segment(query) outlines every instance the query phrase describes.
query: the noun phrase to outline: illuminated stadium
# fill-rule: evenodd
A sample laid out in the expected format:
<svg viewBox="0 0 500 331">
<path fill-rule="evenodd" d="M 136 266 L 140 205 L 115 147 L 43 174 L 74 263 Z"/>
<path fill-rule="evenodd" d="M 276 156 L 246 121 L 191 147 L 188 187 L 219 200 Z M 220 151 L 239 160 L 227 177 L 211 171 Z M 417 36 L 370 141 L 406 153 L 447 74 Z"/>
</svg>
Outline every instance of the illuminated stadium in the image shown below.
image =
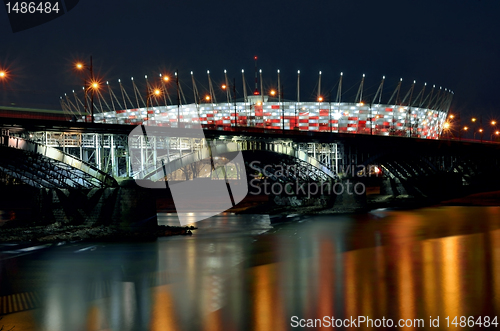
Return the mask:
<svg viewBox="0 0 500 331">
<path fill-rule="evenodd" d="M 242 90 L 237 93 L 235 83 L 230 84 L 224 70 L 224 83 L 219 86 L 215 86 L 208 71 L 208 86 L 206 94 L 200 93 L 191 71 L 191 86 L 180 84 L 177 74 L 171 79 L 167 76 L 161 74 L 150 83 L 147 76 L 140 87 L 131 79 L 133 93 L 127 93 L 120 79 L 114 92 L 109 82 L 101 83 L 96 89 L 97 84 L 90 84 L 84 95 L 74 92 L 61 98 L 62 109 L 78 121 L 93 121 L 99 123 L 106 123 L 140 125 L 147 120 L 149 125 L 192 128 L 200 125 L 205 128 L 225 130 L 232 130 L 236 128 L 255 128 L 366 134 L 403 136 L 430 139 L 438 139 L 443 129 L 453 95 L 453 91 L 424 84 L 418 88 L 414 80 L 410 87 L 403 91 L 401 78 L 385 103 L 382 95 L 384 90 L 385 76 L 381 81 L 376 92 L 369 95 L 364 91 L 365 75 L 357 85 L 357 94 L 353 100 L 344 100 L 342 88 L 343 78 L 342 73 L 337 84 L 327 93 L 328 97 L 323 96 L 321 88 L 321 71 L 315 91 L 315 101 L 300 101 L 300 70 L 297 75 L 296 100 L 291 101 L 283 99 L 281 89 L 264 89 L 262 81 L 262 71 L 260 71 L 260 86 L 258 86 L 257 71 L 255 69 L 255 89 L 250 89 L 246 82 L 242 70 Z M 188 102 L 182 86 L 190 90 L 192 102 Z M 278 86 L 280 86 L 280 79 L 278 70 Z"/>
</svg>

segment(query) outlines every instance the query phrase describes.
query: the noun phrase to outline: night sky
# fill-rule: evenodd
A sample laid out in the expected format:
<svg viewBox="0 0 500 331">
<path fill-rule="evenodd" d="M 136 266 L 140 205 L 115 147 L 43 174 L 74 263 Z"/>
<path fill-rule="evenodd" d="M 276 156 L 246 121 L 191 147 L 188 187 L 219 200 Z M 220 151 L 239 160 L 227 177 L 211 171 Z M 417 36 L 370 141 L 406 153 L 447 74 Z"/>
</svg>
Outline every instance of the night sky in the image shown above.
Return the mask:
<svg viewBox="0 0 500 331">
<path fill-rule="evenodd" d="M 366 74 L 365 89 L 366 100 L 374 93 L 383 75 L 387 77 L 384 92 L 386 101 L 402 76 L 402 91 L 406 92 L 415 79 L 417 92 L 425 82 L 455 91 L 452 111 L 469 117 L 482 115 L 484 119 L 500 118 L 498 77 L 500 66 L 500 0 L 464 0 L 376 1 L 370 0 L 288 1 L 206 1 L 194 0 L 172 1 L 121 1 L 81 0 L 75 8 L 57 19 L 24 31 L 12 33 L 5 7 L 0 10 L 0 66 L 9 70 L 10 78 L 8 85 L 0 85 L 0 104 L 61 110 L 58 97 L 82 87 L 83 78 L 72 68 L 76 60 L 87 61 L 92 54 L 96 74 L 114 85 L 118 93 L 118 78 L 130 85 L 130 77 L 134 76 L 139 86 L 144 85 L 144 74 L 155 80 L 161 71 L 170 75 L 177 69 L 187 97 L 192 96 L 190 70 L 194 71 L 200 93 L 207 89 L 206 69 L 210 70 L 215 85 L 223 81 L 223 70 L 227 69 L 230 80 L 234 77 L 241 97 L 241 69 L 245 69 L 247 84 L 253 89 L 254 55 L 258 56 L 258 67 L 262 69 L 266 88 L 276 86 L 276 70 L 280 68 L 285 99 L 296 99 L 296 71 L 301 69 L 301 101 L 313 101 L 316 94 L 318 72 L 322 70 L 322 89 L 325 95 L 333 88 L 333 101 L 340 72 L 344 73 L 344 101 L 353 101 L 362 75 Z"/>
</svg>

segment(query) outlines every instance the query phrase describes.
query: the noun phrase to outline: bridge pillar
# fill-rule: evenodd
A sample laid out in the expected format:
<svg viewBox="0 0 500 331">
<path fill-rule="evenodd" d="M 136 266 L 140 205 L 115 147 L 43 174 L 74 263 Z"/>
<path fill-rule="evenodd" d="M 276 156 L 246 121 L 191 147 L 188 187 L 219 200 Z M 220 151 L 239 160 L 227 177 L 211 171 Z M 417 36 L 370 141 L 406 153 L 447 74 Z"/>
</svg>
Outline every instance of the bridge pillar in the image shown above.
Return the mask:
<svg viewBox="0 0 500 331">
<path fill-rule="evenodd" d="M 50 223 L 57 222 L 71 224 L 102 225 L 117 226 L 124 230 L 132 230 L 140 228 L 157 226 L 156 209 L 156 200 L 152 194 L 151 189 L 142 188 L 136 185 L 134 180 L 127 180 L 122 182 L 118 188 L 112 188 L 85 190 L 71 189 L 40 189 L 37 200 L 39 208 L 34 214 L 38 215 L 43 223 Z"/>
<path fill-rule="evenodd" d="M 400 195 L 406 195 L 408 194 L 398 178 L 387 178 L 382 181 L 380 190 L 380 194 L 385 195 L 399 196 Z"/>
<path fill-rule="evenodd" d="M 115 205 L 113 206 L 114 210 L 112 217 L 113 223 L 125 230 L 130 230 L 147 227 L 153 227 L 157 225 L 156 204 L 156 200 L 151 189 L 144 188 L 137 185 L 134 179 L 128 179 L 121 182 L 119 188 Z"/>
<path fill-rule="evenodd" d="M 366 195 L 366 187 L 365 183 L 357 178 L 346 178 L 341 180 L 334 189 L 334 193 L 341 193 L 336 196 L 333 208 L 335 211 L 344 212 L 350 212 L 363 211 L 367 208 Z"/>
</svg>

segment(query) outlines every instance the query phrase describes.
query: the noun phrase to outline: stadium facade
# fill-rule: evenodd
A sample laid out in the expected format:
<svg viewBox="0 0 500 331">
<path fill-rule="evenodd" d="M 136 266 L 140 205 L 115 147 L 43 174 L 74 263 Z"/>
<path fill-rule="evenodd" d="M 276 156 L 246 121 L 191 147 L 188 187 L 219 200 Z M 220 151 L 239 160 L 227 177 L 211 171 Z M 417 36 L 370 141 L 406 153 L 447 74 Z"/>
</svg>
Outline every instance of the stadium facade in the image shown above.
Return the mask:
<svg viewBox="0 0 500 331">
<path fill-rule="evenodd" d="M 341 76 L 335 101 L 325 101 L 320 92 L 321 80 L 319 82 L 317 101 L 307 102 L 283 100 L 278 89 L 273 97 L 261 94 L 257 88 L 257 79 L 254 93 L 247 96 L 245 83 L 243 97 L 238 100 L 228 90 L 225 96 L 226 102 L 217 102 L 212 82 L 209 75 L 209 92 L 204 98 L 199 94 L 194 78 L 192 88 L 196 102 L 188 103 L 177 81 L 177 86 L 169 86 L 170 90 L 177 89 L 176 97 L 171 98 L 164 82 L 155 86 L 149 83 L 146 76 L 146 88 L 141 90 L 149 91 L 144 98 L 132 78 L 134 94 L 131 99 L 120 82 L 120 99 L 112 90 L 109 84 L 104 88 L 96 92 L 94 118 L 94 122 L 138 125 L 146 121 L 151 125 L 174 127 L 201 127 L 228 130 L 236 128 L 259 128 L 344 133 L 403 136 L 430 139 L 438 139 L 444 127 L 453 95 L 451 91 L 433 86 L 426 94 L 426 84 L 417 92 L 414 82 L 405 94 L 401 93 L 401 79 L 388 102 L 382 104 L 381 97 L 385 76 L 374 96 L 363 98 L 364 75 L 354 102 L 343 102 L 341 88 L 343 80 Z M 62 109 L 77 117 L 79 121 L 91 121 L 90 116 L 85 117 L 84 104 L 74 92 L 74 102 L 67 96 L 61 99 Z M 299 100 L 299 88 L 296 96 Z M 90 100 L 87 92 L 88 105 Z"/>
</svg>

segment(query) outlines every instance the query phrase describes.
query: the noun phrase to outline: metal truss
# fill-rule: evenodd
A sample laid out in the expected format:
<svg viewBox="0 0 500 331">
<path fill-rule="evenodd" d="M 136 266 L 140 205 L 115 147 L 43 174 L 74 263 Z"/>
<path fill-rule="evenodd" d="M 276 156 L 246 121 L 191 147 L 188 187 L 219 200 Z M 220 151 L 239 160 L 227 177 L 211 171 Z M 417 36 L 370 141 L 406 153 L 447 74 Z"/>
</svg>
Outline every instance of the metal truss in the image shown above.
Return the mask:
<svg viewBox="0 0 500 331">
<path fill-rule="evenodd" d="M 2 170 L 13 177 L 18 178 L 36 187 L 84 188 L 105 187 L 116 186 L 116 181 L 110 176 L 89 164 L 69 154 L 48 146 L 18 137 L 6 136 L 1 136 L 2 155 L 5 156 L 0 163 Z"/>
<path fill-rule="evenodd" d="M 207 142 L 207 139 L 193 138 L 145 137 L 140 135 L 136 137 L 131 137 L 129 149 L 132 156 L 131 160 L 134 170 L 132 174 L 134 178 L 141 179 L 145 178 L 157 181 L 189 164 L 196 163 L 215 156 L 247 151 L 263 151 L 275 153 L 292 160 L 292 164 L 299 165 L 301 169 L 307 169 L 304 179 L 323 180 L 338 178 L 331 161 L 340 159 L 338 152 L 337 144 L 317 144 L 311 143 L 300 146 L 290 141 L 264 139 L 256 140 L 250 140 L 244 137 L 225 138 L 224 136 Z M 326 164 L 318 160 L 314 155 L 330 162 Z M 207 148 L 209 143 L 212 148 Z"/>
</svg>

